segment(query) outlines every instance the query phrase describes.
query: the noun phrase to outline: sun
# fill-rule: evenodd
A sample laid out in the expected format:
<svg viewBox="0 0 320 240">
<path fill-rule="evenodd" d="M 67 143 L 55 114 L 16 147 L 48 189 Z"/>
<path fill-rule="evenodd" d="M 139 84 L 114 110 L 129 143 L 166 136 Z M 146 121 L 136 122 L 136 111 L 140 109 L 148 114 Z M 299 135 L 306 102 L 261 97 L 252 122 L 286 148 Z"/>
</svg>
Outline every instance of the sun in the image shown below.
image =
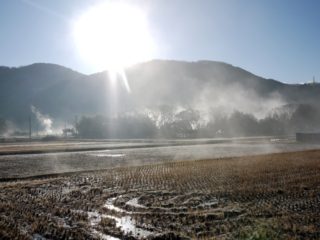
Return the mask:
<svg viewBox="0 0 320 240">
<path fill-rule="evenodd" d="M 107 69 L 111 70 L 122 69 L 136 63 L 148 60 L 151 58 L 154 52 L 154 42 L 151 36 L 146 15 L 141 9 L 130 5 L 119 3 L 109 3 L 93 7 L 86 12 L 75 21 L 73 34 L 76 46 L 82 58 L 97 69 L 103 70 Z"/>
</svg>

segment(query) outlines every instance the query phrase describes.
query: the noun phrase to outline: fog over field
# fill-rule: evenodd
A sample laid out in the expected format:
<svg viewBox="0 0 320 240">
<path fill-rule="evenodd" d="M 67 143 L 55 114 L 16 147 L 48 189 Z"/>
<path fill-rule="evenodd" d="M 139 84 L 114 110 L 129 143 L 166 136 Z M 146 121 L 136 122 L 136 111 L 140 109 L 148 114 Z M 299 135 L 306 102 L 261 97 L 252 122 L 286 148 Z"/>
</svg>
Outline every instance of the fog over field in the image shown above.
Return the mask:
<svg viewBox="0 0 320 240">
<path fill-rule="evenodd" d="M 260 138 L 251 138 L 208 140 L 204 139 L 196 140 L 155 141 L 151 142 L 146 141 L 132 142 L 124 141 L 112 142 L 75 142 L 68 146 L 64 143 L 54 142 L 46 146 L 45 143 L 25 144 L 9 144 L 0 147 L 0 172 L 1 176 L 0 180 L 6 180 L 20 178 L 52 175 L 64 173 L 78 172 L 107 169 L 117 167 L 138 166 L 151 164 L 155 164 L 185 160 L 194 160 L 256 155 L 263 154 L 285 152 L 290 152 L 319 149 L 320 145 L 313 143 L 297 143 L 294 138 L 271 138 L 262 137 Z"/>
</svg>

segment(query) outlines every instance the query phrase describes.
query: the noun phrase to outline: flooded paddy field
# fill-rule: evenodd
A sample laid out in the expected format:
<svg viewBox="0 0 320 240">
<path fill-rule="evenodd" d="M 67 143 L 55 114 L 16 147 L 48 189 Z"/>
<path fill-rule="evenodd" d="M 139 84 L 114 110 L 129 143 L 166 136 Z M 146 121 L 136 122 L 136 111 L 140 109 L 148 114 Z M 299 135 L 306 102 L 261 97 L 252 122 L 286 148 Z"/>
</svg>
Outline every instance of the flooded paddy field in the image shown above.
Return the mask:
<svg viewBox="0 0 320 240">
<path fill-rule="evenodd" d="M 320 144 L 303 144 L 295 142 L 293 139 L 284 138 L 280 139 L 270 138 L 243 138 L 241 139 L 216 139 L 212 140 L 208 139 L 194 140 L 176 140 L 166 141 L 156 140 L 88 141 L 55 142 L 19 143 L 5 144 L 0 146 L 0 171 L 0 180 L 4 180 L 20 178 L 43 175 L 106 169 L 118 167 L 135 166 L 150 164 L 154 164 L 185 160 L 192 160 L 251 155 L 284 152 L 288 152 L 315 149 L 320 149 Z M 31 153 L 36 149 L 45 149 L 46 153 Z M 58 150 L 61 152 L 52 152 L 52 150 Z M 12 149 L 16 149 L 14 155 Z M 66 152 L 62 151 L 67 148 Z M 101 150 L 93 150 L 98 148 Z"/>
<path fill-rule="evenodd" d="M 0 239 L 155 239 L 320 239 L 320 150 L 310 150 L 297 152 L 200 160 L 177 161 L 138 166 L 121 167 L 110 169 L 53 176 L 4 182 L 0 182 Z"/>
</svg>

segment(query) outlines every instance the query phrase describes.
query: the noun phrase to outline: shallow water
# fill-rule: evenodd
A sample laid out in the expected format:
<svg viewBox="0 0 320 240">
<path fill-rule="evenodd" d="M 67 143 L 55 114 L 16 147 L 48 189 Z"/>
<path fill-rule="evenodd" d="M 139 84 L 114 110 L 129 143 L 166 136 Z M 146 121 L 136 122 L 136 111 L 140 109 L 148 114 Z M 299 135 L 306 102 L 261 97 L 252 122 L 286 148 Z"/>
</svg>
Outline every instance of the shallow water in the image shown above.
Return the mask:
<svg viewBox="0 0 320 240">
<path fill-rule="evenodd" d="M 109 214 L 100 214 L 97 212 L 88 212 L 90 222 L 92 226 L 96 225 L 100 222 L 102 217 L 105 218 L 114 219 L 116 222 L 116 227 L 118 227 L 126 234 L 131 235 L 135 237 L 146 237 L 153 234 L 153 233 L 144 229 L 137 227 L 136 224 L 135 220 L 130 215 L 134 212 L 130 212 L 120 208 L 114 205 L 114 203 L 117 198 L 115 197 L 107 200 L 106 204 L 103 206 L 109 210 L 116 211 L 114 212 L 119 213 L 123 216 L 116 216 Z M 136 200 L 132 201 L 135 202 Z M 125 214 L 127 215 L 122 215 Z"/>
<path fill-rule="evenodd" d="M 264 154 L 283 152 L 297 151 L 313 149 L 320 149 L 320 144 L 304 144 L 298 143 L 291 139 L 269 138 L 246 138 L 225 142 L 218 142 L 210 144 L 204 144 L 199 140 L 201 144 L 180 146 L 150 147 L 146 144 L 144 148 L 128 148 L 113 150 L 75 152 L 41 154 L 24 154 L 12 156 L 0 156 L 0 178 L 17 178 L 68 172 L 98 170 L 117 167 L 134 166 L 183 160 L 192 160 L 238 156 Z M 129 143 L 128 147 L 132 147 Z"/>
<path fill-rule="evenodd" d="M 131 206 L 137 208 L 148 208 L 138 203 L 139 198 L 135 197 L 137 198 L 134 198 L 130 200 L 127 202 L 126 201 L 126 205 Z"/>
<path fill-rule="evenodd" d="M 115 206 L 114 203 L 114 202 L 117 198 L 115 197 L 113 198 L 111 198 L 107 200 L 104 206 L 106 208 L 112 211 L 113 210 L 120 213 L 126 212 L 126 211 L 120 208 Z"/>
<path fill-rule="evenodd" d="M 97 212 L 87 212 L 89 221 L 90 221 L 90 226 L 93 227 L 97 226 L 100 222 L 102 217 L 109 217 L 106 215 L 100 214 Z M 92 232 L 94 235 L 98 235 L 101 238 L 107 240 L 119 240 L 119 238 L 116 238 L 112 236 L 105 234 L 96 230 L 97 229 L 91 228 Z"/>
<path fill-rule="evenodd" d="M 109 157 L 114 158 L 123 157 L 126 155 L 124 154 L 118 153 L 118 154 L 102 153 L 91 153 L 93 154 L 88 154 L 89 156 L 104 157 Z"/>
</svg>

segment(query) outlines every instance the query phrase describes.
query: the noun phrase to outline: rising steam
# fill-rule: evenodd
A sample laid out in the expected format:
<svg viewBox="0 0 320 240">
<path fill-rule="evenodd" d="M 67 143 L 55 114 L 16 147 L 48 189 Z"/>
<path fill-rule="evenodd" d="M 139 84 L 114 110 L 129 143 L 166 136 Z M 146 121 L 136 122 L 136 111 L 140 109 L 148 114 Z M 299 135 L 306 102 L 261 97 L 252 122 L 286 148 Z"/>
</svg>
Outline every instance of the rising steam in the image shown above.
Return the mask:
<svg viewBox="0 0 320 240">
<path fill-rule="evenodd" d="M 34 114 L 36 117 L 38 121 L 44 129 L 44 133 L 47 134 L 52 134 L 53 132 L 52 127 L 52 123 L 53 123 L 51 119 L 47 116 L 41 113 L 37 108 L 32 105 L 31 106 L 31 110 Z"/>
</svg>

